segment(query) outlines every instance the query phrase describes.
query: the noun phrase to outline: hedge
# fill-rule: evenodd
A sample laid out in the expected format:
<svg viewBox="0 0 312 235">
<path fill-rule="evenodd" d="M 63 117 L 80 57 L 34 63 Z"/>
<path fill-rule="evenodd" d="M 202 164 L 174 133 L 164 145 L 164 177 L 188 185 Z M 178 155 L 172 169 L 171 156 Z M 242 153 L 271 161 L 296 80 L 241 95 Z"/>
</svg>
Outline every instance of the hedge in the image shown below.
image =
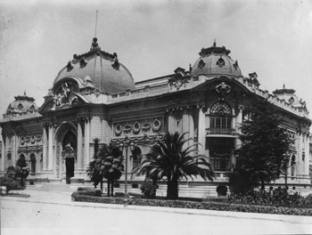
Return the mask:
<svg viewBox="0 0 312 235">
<path fill-rule="evenodd" d="M 72 201 L 89 202 L 95 203 L 116 204 L 144 206 L 166 207 L 173 208 L 179 208 L 202 209 L 208 210 L 231 211 L 240 212 L 259 213 L 282 214 L 287 215 L 291 215 L 312 216 L 312 208 L 304 208 L 284 207 L 274 206 L 254 205 L 242 204 L 228 203 L 208 202 L 210 201 L 201 202 L 174 200 L 149 199 L 133 198 L 109 197 L 97 197 L 93 196 L 83 195 L 79 192 L 74 192 L 72 195 Z"/>
</svg>

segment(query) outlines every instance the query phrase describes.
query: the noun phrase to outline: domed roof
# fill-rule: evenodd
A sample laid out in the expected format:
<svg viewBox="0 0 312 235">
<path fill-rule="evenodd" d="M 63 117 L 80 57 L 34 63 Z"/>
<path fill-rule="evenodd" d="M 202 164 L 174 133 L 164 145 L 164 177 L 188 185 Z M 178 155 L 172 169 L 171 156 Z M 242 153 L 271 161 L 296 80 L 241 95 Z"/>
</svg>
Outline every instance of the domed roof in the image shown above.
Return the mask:
<svg viewBox="0 0 312 235">
<path fill-rule="evenodd" d="M 242 75 L 237 61 L 234 62 L 230 56 L 229 57 L 230 51 L 223 47 L 217 47 L 215 41 L 213 46 L 209 48 L 204 48 L 199 52 L 200 57 L 195 63 L 192 68 L 191 75 L 196 77 L 200 75 L 228 75 L 237 77 Z"/>
<path fill-rule="evenodd" d="M 25 92 L 23 96 L 17 96 L 13 98 L 15 98 L 15 102 L 14 100 L 11 104 L 10 103 L 7 109 L 6 114 L 14 114 L 32 112 L 37 112 L 38 109 L 36 104 L 34 98 L 30 97 L 27 96 Z"/>
<path fill-rule="evenodd" d="M 58 74 L 54 82 L 53 86 L 57 83 L 64 78 L 71 78 L 69 77 L 84 79 L 87 77 L 100 92 L 111 94 L 112 93 L 116 93 L 135 88 L 134 81 L 132 76 L 128 69 L 118 61 L 117 54 L 110 54 L 106 52 L 101 50 L 97 42 L 97 38 L 93 38 L 92 45 L 90 51 L 84 54 L 80 55 L 75 54 L 73 60 L 68 63 Z"/>
</svg>

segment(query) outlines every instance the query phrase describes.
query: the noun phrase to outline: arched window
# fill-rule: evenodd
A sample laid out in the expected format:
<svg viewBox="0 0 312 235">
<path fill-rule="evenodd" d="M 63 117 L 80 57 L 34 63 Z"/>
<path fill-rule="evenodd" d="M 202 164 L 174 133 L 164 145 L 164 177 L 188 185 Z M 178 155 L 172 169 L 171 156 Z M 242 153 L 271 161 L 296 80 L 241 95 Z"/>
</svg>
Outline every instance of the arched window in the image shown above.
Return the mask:
<svg viewBox="0 0 312 235">
<path fill-rule="evenodd" d="M 141 163 L 141 157 L 142 153 L 140 148 L 136 146 L 135 146 L 133 150 L 132 151 L 132 169 L 134 169 L 138 167 Z"/>
<path fill-rule="evenodd" d="M 30 156 L 31 168 L 31 173 L 34 174 L 36 173 L 36 157 L 34 153 L 33 152 Z"/>
<path fill-rule="evenodd" d="M 214 133 L 221 134 L 226 134 L 231 131 L 232 127 L 232 114 L 231 107 L 224 102 L 218 102 L 213 105 L 210 110 L 210 128 Z"/>
</svg>

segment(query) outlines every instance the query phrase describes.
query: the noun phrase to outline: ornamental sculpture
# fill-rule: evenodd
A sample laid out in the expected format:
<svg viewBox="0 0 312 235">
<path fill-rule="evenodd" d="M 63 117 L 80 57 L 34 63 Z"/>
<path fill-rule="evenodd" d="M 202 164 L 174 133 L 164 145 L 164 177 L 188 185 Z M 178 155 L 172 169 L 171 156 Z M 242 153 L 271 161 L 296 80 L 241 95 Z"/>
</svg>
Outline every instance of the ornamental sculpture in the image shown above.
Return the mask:
<svg viewBox="0 0 312 235">
<path fill-rule="evenodd" d="M 182 68 L 178 67 L 174 72 L 175 72 L 174 76 L 170 79 L 169 78 L 169 83 L 170 87 L 174 86 L 178 91 L 182 85 L 189 82 L 190 76 L 189 77 L 189 72 Z"/>
<path fill-rule="evenodd" d="M 221 94 L 223 96 L 226 94 L 230 93 L 231 89 L 231 86 L 227 85 L 225 82 L 221 82 L 223 83 L 218 84 L 215 88 L 217 92 Z"/>
<path fill-rule="evenodd" d="M 54 93 L 53 97 L 53 101 L 56 107 L 60 107 L 66 104 L 70 104 L 68 105 L 79 103 L 78 97 L 77 96 L 73 94 L 73 87 L 67 84 L 69 83 L 66 82 L 61 85 L 61 86 L 58 90 L 58 92 Z"/>
</svg>

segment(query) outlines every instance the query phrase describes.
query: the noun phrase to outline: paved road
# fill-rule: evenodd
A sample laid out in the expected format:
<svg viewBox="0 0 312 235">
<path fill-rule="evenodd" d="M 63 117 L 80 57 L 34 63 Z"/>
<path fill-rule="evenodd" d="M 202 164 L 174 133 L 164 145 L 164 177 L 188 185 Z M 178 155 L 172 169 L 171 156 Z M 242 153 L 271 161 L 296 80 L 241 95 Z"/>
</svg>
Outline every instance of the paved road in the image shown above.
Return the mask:
<svg viewBox="0 0 312 235">
<path fill-rule="evenodd" d="M 305 234 L 312 233 L 312 217 L 288 216 L 268 215 L 245 213 L 226 212 L 161 208 L 95 204 L 75 202 L 71 202 L 70 197 L 70 191 L 42 191 L 30 190 L 26 193 L 32 194 L 30 198 L 1 198 L 1 235 L 29 234 L 33 235 L 38 234 L 43 235 L 48 234 L 59 235 L 64 234 L 69 235 L 110 234 L 108 235 L 125 234 L 147 234 L 151 235 L 158 234 L 173 234 L 186 235 L 195 234 L 197 235 L 204 234 Z"/>
</svg>

